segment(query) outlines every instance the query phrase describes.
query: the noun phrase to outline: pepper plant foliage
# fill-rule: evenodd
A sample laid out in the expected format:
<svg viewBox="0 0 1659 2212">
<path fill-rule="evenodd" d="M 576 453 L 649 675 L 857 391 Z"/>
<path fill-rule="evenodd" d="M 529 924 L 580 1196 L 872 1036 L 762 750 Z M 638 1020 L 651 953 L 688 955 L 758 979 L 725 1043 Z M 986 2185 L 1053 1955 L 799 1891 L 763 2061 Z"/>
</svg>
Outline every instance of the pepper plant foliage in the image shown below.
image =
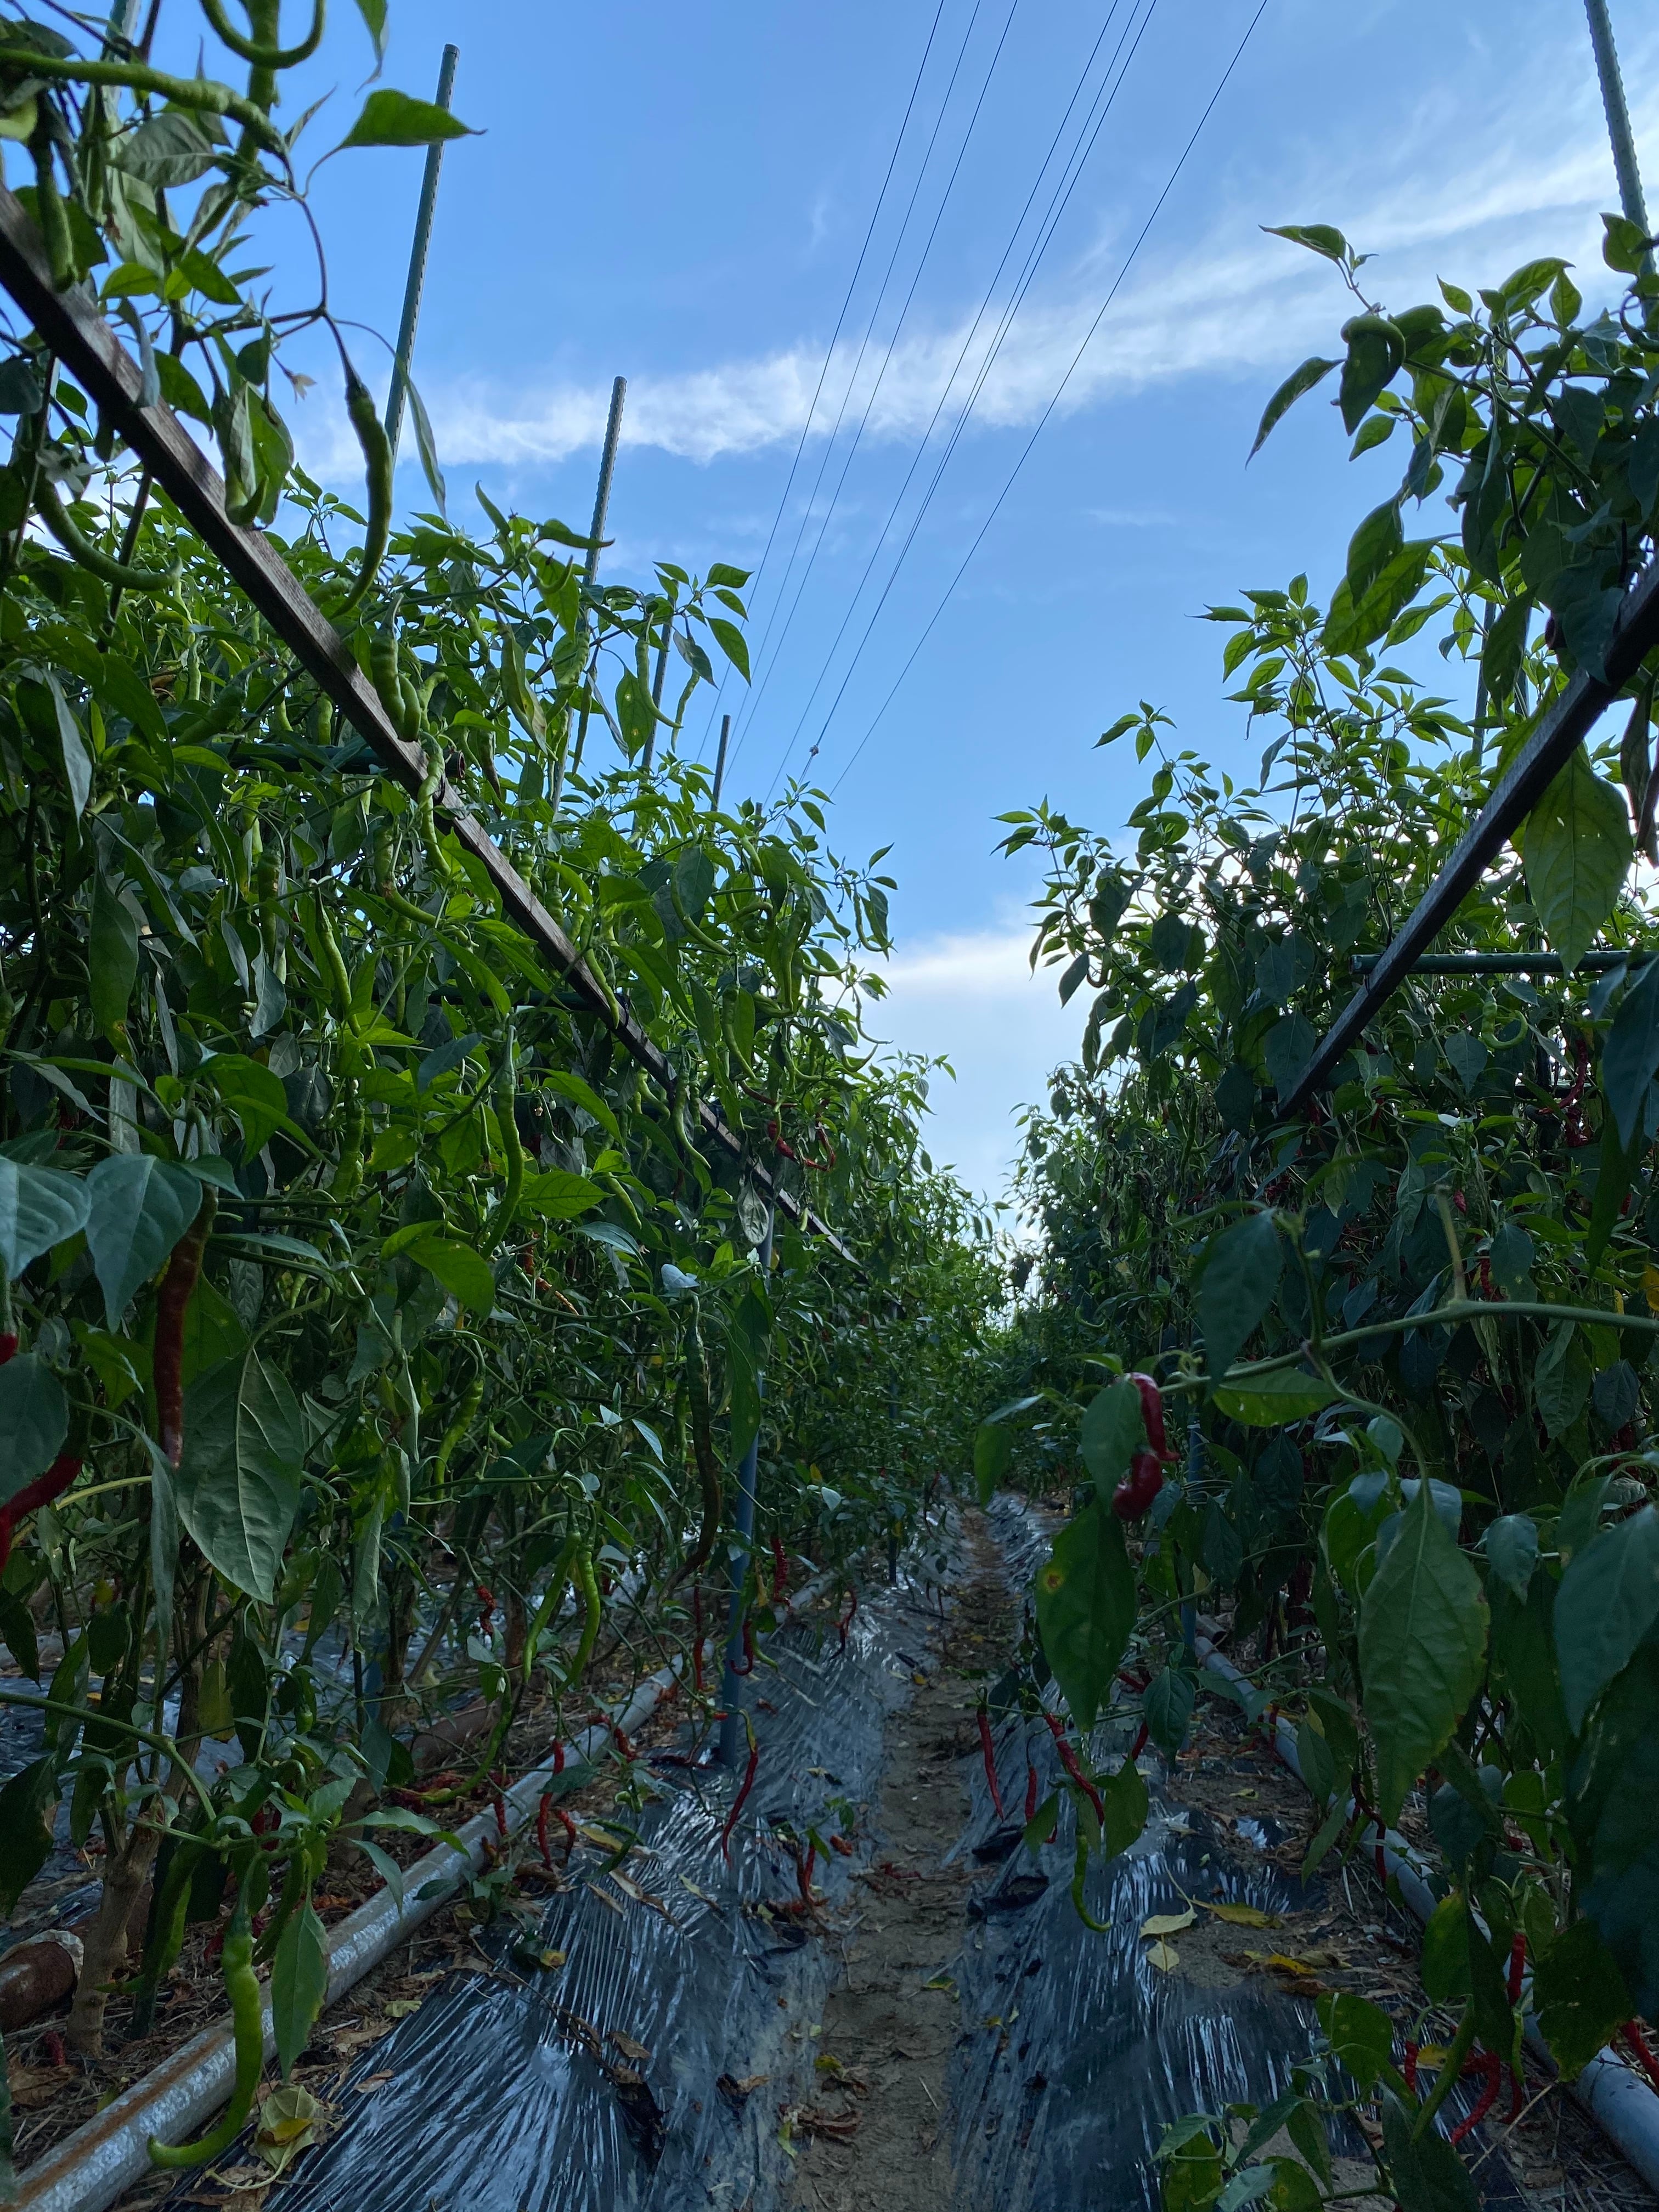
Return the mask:
<svg viewBox="0 0 1659 2212">
<path fill-rule="evenodd" d="M 1328 260 L 1360 301 L 1340 355 L 1303 365 L 1268 404 L 1261 434 L 1328 375 L 1357 454 L 1392 441 L 1406 461 L 1401 489 L 1359 523 L 1341 580 L 1322 606 L 1303 578 L 1208 613 L 1227 633 L 1223 665 L 1265 750 L 1253 786 L 1214 771 L 1145 702 L 1104 733 L 1154 766 L 1124 842 L 1098 836 L 1049 806 L 1007 816 L 1009 850 L 1036 846 L 1049 860 L 1034 952 L 1085 1013 L 1081 1052 L 1028 1123 L 1022 1188 L 1043 1236 L 1009 1346 L 1002 1410 L 1032 1473 L 1076 1468 L 1086 1501 L 1036 1586 L 1046 1653 L 1080 1727 L 1105 1705 L 1120 1668 L 1144 1666 L 1152 1737 L 1172 1751 L 1206 1682 L 1177 1626 L 1183 1601 L 1224 1621 L 1257 1688 L 1296 1720 L 1304 1771 L 1322 1809 L 1310 1867 L 1424 1802 L 1449 1888 L 1425 1955 L 1425 1985 L 1459 2020 L 1432 2089 L 1398 2072 L 1387 2018 L 1345 1996 L 1323 2022 L 1364 2096 L 1382 2095 L 1382 2184 L 1409 2212 L 1475 2197 L 1431 2119 L 1466 2059 L 1496 2094 L 1518 2057 L 1523 1961 L 1542 2032 L 1569 2076 L 1638 2014 L 1659 2014 L 1659 1797 L 1652 1788 L 1659 1595 L 1652 1347 L 1659 1328 L 1659 933 L 1635 853 L 1654 851 L 1650 663 L 1467 899 L 1436 952 L 1529 958 L 1409 980 L 1304 1114 L 1279 1106 L 1355 984 L 1354 956 L 1379 951 L 1441 868 L 1514 750 L 1577 667 L 1599 672 L 1625 588 L 1651 557 L 1659 507 L 1659 289 L 1629 224 L 1607 218 L 1606 259 L 1627 289 L 1589 315 L 1562 261 L 1534 261 L 1498 288 L 1390 315 L 1364 295 L 1364 259 L 1323 227 L 1283 234 Z M 1262 2163 L 1268 2137 L 1336 2094 L 1317 2060 L 1240 2143 L 1218 2119 L 1171 2131 L 1164 2168 L 1170 2202 L 1316 2202 L 1331 2183 L 1310 2131 L 1297 2159 Z M 1123 1478 L 1148 1437 L 1125 1382 L 1100 1383 L 1102 1363 L 1157 1376 L 1180 1454 L 1143 1521 Z M 1073 1560 L 1121 1550 L 1113 1501 L 1127 1520 L 1135 1599 Z M 1420 672 L 1431 644 L 1456 674 L 1437 694 Z"/>
<path fill-rule="evenodd" d="M 649 589 L 584 584 L 585 541 L 564 526 L 484 510 L 477 535 L 452 520 L 416 401 L 437 509 L 390 538 L 390 458 L 342 341 L 346 398 L 368 472 L 361 514 L 299 470 L 278 401 L 279 345 L 325 312 L 279 313 L 246 265 L 260 209 L 304 196 L 271 109 L 283 55 L 274 0 L 250 4 L 246 33 L 204 0 L 210 52 L 247 63 L 247 87 L 167 78 L 118 36 L 90 48 L 17 18 L 0 35 L 0 116 L 62 286 L 88 286 L 125 324 L 157 392 L 214 436 L 234 512 L 261 526 L 347 641 L 431 772 L 416 796 L 395 787 L 28 330 L 12 330 L 0 379 L 15 436 L 0 494 L 0 1632 L 34 1691 L 39 1753 L 0 1792 L 0 1901 L 8 1910 L 46 1860 L 59 1807 L 106 1869 L 70 2034 L 95 2053 L 134 1899 L 155 1869 L 160 1903 L 136 1985 L 141 2029 L 216 1860 L 235 1875 L 237 1974 L 270 1960 L 283 2064 L 303 2046 L 325 1978 L 313 1887 L 331 1849 L 391 1869 L 378 1830 L 431 1827 L 488 1776 L 532 1690 L 550 1689 L 550 1735 L 587 1712 L 590 1662 L 659 1666 L 725 1579 L 730 1472 L 758 1434 L 763 1474 L 750 1605 L 805 1556 L 838 1573 L 896 1524 L 959 1431 L 962 1367 L 995 1285 L 980 1224 L 919 1147 L 923 1070 L 876 1063 L 860 1032 L 864 955 L 886 949 L 886 878 L 836 859 L 814 796 L 713 811 L 707 773 L 677 750 L 688 700 L 719 654 L 744 670 L 742 570 L 660 566 Z M 627 1057 L 607 1021 L 518 932 L 433 801 L 441 769 L 668 1061 L 665 1091 Z M 469 1697 L 486 1713 L 472 1773 L 422 1794 L 407 1747 L 422 1714 Z M 345 144 L 414 143 L 462 127 L 402 94 L 373 91 Z M 779 1214 L 770 1271 L 762 1166 L 836 1227 L 855 1256 L 842 1261 Z M 206 1737 L 239 1745 L 217 1780 L 196 1771 Z M 705 1107 L 742 1137 L 739 1158 L 710 1144 Z"/>
</svg>

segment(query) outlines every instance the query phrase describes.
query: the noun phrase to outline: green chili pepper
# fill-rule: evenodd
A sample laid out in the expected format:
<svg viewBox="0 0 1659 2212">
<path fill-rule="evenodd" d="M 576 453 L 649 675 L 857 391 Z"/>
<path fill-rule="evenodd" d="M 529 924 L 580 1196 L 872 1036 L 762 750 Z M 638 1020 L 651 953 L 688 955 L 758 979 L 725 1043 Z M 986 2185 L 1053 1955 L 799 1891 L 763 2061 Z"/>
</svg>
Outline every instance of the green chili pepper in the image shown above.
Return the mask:
<svg viewBox="0 0 1659 2212">
<path fill-rule="evenodd" d="M 313 22 L 305 40 L 288 50 L 261 43 L 239 33 L 216 0 L 202 0 L 203 9 L 216 36 L 232 52 L 262 71 L 276 71 L 292 67 L 309 58 L 316 50 L 325 32 L 326 0 L 314 0 Z"/>
<path fill-rule="evenodd" d="M 586 1546 L 579 1546 L 574 1558 L 574 1581 L 585 1604 L 586 1616 L 580 1638 L 573 1660 L 568 1678 L 573 1684 L 580 1681 L 592 1657 L 600 1624 L 600 1597 L 592 1554 Z"/>
<path fill-rule="evenodd" d="M 108 583 L 125 590 L 159 592 L 171 588 L 173 571 L 157 570 L 125 564 L 86 539 L 75 524 L 51 481 L 43 472 L 36 480 L 35 503 L 46 528 L 76 563 Z"/>
<path fill-rule="evenodd" d="M 68 209 L 58 184 L 54 160 L 54 116 L 49 101 L 39 100 L 36 125 L 29 141 L 35 167 L 37 215 L 46 249 L 55 289 L 63 292 L 74 283 L 76 277 L 76 257 Z"/>
<path fill-rule="evenodd" d="M 681 1575 L 699 1570 L 713 1554 L 723 1513 L 723 1495 L 718 1461 L 713 1447 L 711 1410 L 707 1367 L 698 1316 L 694 1306 L 688 1317 L 685 1339 L 685 1374 L 694 1452 L 702 1489 L 702 1520 L 696 1543 L 680 1570 Z"/>
<path fill-rule="evenodd" d="M 251 2113 L 264 2067 L 264 2028 L 261 1985 L 253 1965 L 253 1947 L 246 1881 L 241 1887 L 222 1948 L 222 1972 L 232 2009 L 235 2063 L 234 2080 L 229 2104 L 216 2126 L 194 2143 L 167 2145 L 150 2137 L 149 2157 L 156 2166 L 170 2169 L 202 2165 L 222 2155 L 238 2136 Z"/>
<path fill-rule="evenodd" d="M 462 1397 L 454 1419 L 445 1432 L 434 1463 L 433 1487 L 441 1492 L 445 1487 L 450 1459 L 470 1430 L 481 1408 L 485 1388 L 483 1373 L 481 1370 L 471 1380 Z"/>
<path fill-rule="evenodd" d="M 525 1169 L 525 1154 L 515 1119 L 516 1082 L 514 1079 L 513 1043 L 510 1036 L 495 1091 L 495 1105 L 505 1162 L 503 1194 L 491 1221 L 486 1241 L 492 1245 L 499 1244 L 508 1233 L 521 1196 Z"/>
<path fill-rule="evenodd" d="M 368 514 L 358 574 L 344 601 L 335 611 L 336 617 L 356 606 L 367 592 L 377 574 L 389 539 L 392 508 L 393 459 L 387 434 L 379 416 L 372 392 L 346 361 L 346 404 L 366 465 Z"/>
</svg>

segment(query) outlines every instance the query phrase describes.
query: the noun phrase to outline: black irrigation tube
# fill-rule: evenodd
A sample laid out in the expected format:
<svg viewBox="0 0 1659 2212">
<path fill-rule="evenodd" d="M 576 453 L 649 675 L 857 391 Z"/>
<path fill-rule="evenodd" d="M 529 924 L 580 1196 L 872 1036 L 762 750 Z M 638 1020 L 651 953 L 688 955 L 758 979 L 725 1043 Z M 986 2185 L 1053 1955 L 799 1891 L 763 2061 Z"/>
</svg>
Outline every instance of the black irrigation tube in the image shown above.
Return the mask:
<svg viewBox="0 0 1659 2212">
<path fill-rule="evenodd" d="M 141 371 L 84 289 L 56 290 L 36 227 L 17 196 L 0 185 L 0 282 L 52 351 L 95 402 L 104 420 L 140 459 L 179 513 L 397 782 L 414 795 L 426 776 L 426 758 L 398 733 L 347 644 L 264 535 L 233 524 L 226 511 L 222 483 L 201 449 L 165 404 L 143 404 Z M 608 1028 L 628 1053 L 672 1097 L 674 1077 L 668 1061 L 625 1005 L 588 966 L 571 939 L 470 811 L 446 777 L 433 795 L 461 847 L 483 867 L 507 917 L 568 980 L 585 1007 Z M 749 1170 L 777 1206 L 844 1260 L 858 1264 L 842 1240 L 800 1200 L 779 1188 L 768 1170 L 751 1160 Z M 698 1108 L 702 1133 L 732 1158 L 748 1160 L 748 1143 L 706 1103 Z"/>
<path fill-rule="evenodd" d="M 1314 1051 L 1279 1108 L 1279 1119 L 1292 1118 L 1329 1084 L 1337 1067 L 1370 1021 L 1410 974 L 1420 971 L 1421 957 L 1481 879 L 1491 860 L 1540 801 L 1579 744 L 1659 642 L 1659 562 L 1644 571 L 1621 607 L 1606 655 L 1605 680 L 1579 670 L 1537 725 L 1440 872 Z"/>
</svg>

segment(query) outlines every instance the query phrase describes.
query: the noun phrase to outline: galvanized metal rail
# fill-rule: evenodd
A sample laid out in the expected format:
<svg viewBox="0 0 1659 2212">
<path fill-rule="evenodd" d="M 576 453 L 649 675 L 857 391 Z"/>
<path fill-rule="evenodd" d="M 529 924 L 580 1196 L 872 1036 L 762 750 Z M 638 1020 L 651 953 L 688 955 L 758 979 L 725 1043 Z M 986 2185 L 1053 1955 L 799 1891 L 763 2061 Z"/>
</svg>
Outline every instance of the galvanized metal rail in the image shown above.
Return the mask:
<svg viewBox="0 0 1659 2212">
<path fill-rule="evenodd" d="M 0 283 L 224 568 L 397 782 L 413 794 L 427 773 L 424 756 L 399 735 L 346 643 L 264 535 L 234 524 L 226 512 L 223 483 L 204 453 L 165 404 L 141 404 L 142 372 L 84 290 L 56 291 L 37 228 L 15 194 L 0 186 Z M 565 931 L 469 811 L 462 795 L 445 779 L 434 795 L 461 847 L 480 865 L 501 901 L 502 912 L 568 981 L 576 994 L 665 1092 L 672 1087 L 670 1063 L 627 1007 L 590 969 Z M 750 1172 L 780 1209 L 846 1261 L 859 1264 L 843 1241 L 795 1196 L 778 1188 L 767 1169 L 751 1161 Z M 699 1110 L 702 1134 L 733 1159 L 747 1158 L 747 1142 L 706 1103 Z"/>
<path fill-rule="evenodd" d="M 1495 854 L 1531 812 L 1571 755 L 1659 641 L 1659 563 L 1646 569 L 1626 599 L 1607 653 L 1605 682 L 1579 670 L 1540 720 L 1443 868 L 1315 1050 L 1278 1108 L 1281 1118 L 1292 1117 L 1329 1084 L 1341 1060 L 1399 986 L 1416 969 L 1422 957 L 1480 880 Z"/>
</svg>

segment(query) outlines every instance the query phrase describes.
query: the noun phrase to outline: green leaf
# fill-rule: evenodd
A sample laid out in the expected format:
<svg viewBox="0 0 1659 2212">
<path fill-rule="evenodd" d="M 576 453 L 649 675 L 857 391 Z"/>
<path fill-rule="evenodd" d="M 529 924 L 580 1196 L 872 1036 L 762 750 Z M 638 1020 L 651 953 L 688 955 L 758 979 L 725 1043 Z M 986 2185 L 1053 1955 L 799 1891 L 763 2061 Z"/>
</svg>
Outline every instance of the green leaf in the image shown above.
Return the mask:
<svg viewBox="0 0 1659 2212">
<path fill-rule="evenodd" d="M 1393 2094 L 1385 2092 L 1382 2102 L 1384 2154 L 1399 2212 L 1480 2212 L 1480 2198 L 1468 2168 L 1449 2141 L 1431 2127 L 1420 2137 L 1413 2137 L 1411 2116 Z"/>
<path fill-rule="evenodd" d="M 1112 1680 L 1127 1647 L 1135 1616 L 1135 1583 L 1120 1522 L 1097 1504 L 1076 1518 L 1056 1538 L 1050 1559 L 1036 1576 L 1036 1603 L 1045 1653 L 1077 1726 L 1087 1730 L 1109 1700 Z"/>
<path fill-rule="evenodd" d="M 1565 2080 L 1573 2081 L 1633 2014 L 1632 2002 L 1617 1964 L 1591 1920 L 1580 1918 L 1558 1934 L 1534 1965 L 1532 1996 L 1537 2022 Z"/>
<path fill-rule="evenodd" d="M 1333 359 L 1314 356 L 1304 361 L 1276 390 L 1265 408 L 1249 458 L 1252 459 L 1277 424 L 1298 398 L 1319 384 L 1338 363 Z"/>
<path fill-rule="evenodd" d="M 15 1909 L 20 1895 L 46 1863 L 52 1850 L 52 1816 L 56 1808 L 55 1764 L 50 1756 L 37 1759 L 10 1778 L 0 1790 L 0 1913 L 9 1917 Z"/>
<path fill-rule="evenodd" d="M 708 627 L 728 659 L 747 683 L 750 679 L 750 662 L 747 643 L 743 633 L 734 623 L 722 618 L 710 617 L 708 620 Z"/>
<path fill-rule="evenodd" d="M 202 1187 L 197 1176 L 183 1167 L 143 1154 L 110 1155 L 95 1165 L 85 1181 L 89 1206 L 86 1233 L 94 1269 L 104 1294 L 109 1328 L 119 1330 L 121 1318 L 140 1286 L 157 1273 L 199 1211 Z"/>
<path fill-rule="evenodd" d="M 1225 1416 L 1247 1427 L 1276 1428 L 1302 1420 L 1339 1400 L 1340 1395 L 1322 1378 L 1296 1369 L 1279 1369 L 1262 1375 L 1258 1380 L 1239 1379 L 1218 1387 L 1214 1403 Z"/>
<path fill-rule="evenodd" d="M 1446 1530 L 1426 1484 L 1420 1484 L 1400 1524 L 1398 1534 L 1364 1593 L 1361 1607 L 1358 1643 L 1364 1707 L 1376 1745 L 1378 1808 L 1386 1821 L 1397 1820 L 1407 1791 L 1443 1747 L 1480 1683 L 1488 1626 L 1487 1609 L 1476 1571 Z"/>
<path fill-rule="evenodd" d="M 246 1055 L 218 1053 L 204 1063 L 203 1072 L 215 1085 L 224 1104 L 235 1115 L 241 1127 L 245 1156 L 251 1158 L 258 1154 L 276 1129 L 293 1127 L 289 1119 L 287 1097 L 283 1083 L 266 1066 Z"/>
<path fill-rule="evenodd" d="M 1103 1837 L 1107 1856 L 1115 1856 L 1131 1847 L 1145 1830 L 1151 1804 L 1146 1784 L 1133 1761 L 1126 1758 L 1117 1772 L 1100 1784 L 1104 1817 Z"/>
<path fill-rule="evenodd" d="M 1555 1601 L 1555 1635 L 1565 1711 L 1574 1734 L 1580 1732 L 1589 1709 L 1610 1681 L 1622 1671 L 1659 1616 L 1659 1515 L 1649 1505 L 1629 1520 L 1603 1532 L 1574 1556 L 1563 1576 Z"/>
<path fill-rule="evenodd" d="M 1267 234 L 1276 235 L 1299 245 L 1340 265 L 1348 258 L 1351 250 L 1343 234 L 1330 225 L 1262 226 Z"/>
<path fill-rule="evenodd" d="M 1522 848 L 1528 887 L 1546 935 L 1570 973 L 1575 968 L 1615 907 L 1631 862 L 1632 848 L 1626 804 L 1621 791 L 1596 776 L 1581 744 L 1523 825 Z"/>
<path fill-rule="evenodd" d="M 1382 503 L 1364 518 L 1350 540 L 1345 580 L 1354 605 L 1361 604 L 1373 583 L 1404 550 L 1400 502 L 1395 497 Z"/>
<path fill-rule="evenodd" d="M 988 1506 L 1012 1462 L 1012 1437 L 1006 1427 L 986 1422 L 976 1428 L 974 1448 L 974 1463 L 976 1492 L 981 1506 Z"/>
<path fill-rule="evenodd" d="M 300 1476 L 306 1448 L 303 1417 L 282 1373 L 249 1352 L 202 1376 L 185 1394 L 185 1453 L 176 1477 L 177 1505 L 183 1524 L 208 1559 L 234 1588 L 269 1603 L 301 1498 Z"/>
<path fill-rule="evenodd" d="M 566 1071 L 552 1071 L 540 1077 L 542 1086 L 555 1091 L 580 1107 L 601 1125 L 619 1146 L 623 1142 L 620 1126 L 613 1111 L 603 1097 L 579 1076 Z"/>
<path fill-rule="evenodd" d="M 1467 1904 L 1462 1893 L 1455 1891 L 1439 1901 L 1424 1929 L 1420 1966 L 1424 1990 L 1432 2003 L 1443 2006 L 1468 1995 L 1470 1985 Z"/>
<path fill-rule="evenodd" d="M 298 1911 L 291 1912 L 279 1938 L 273 1961 L 270 1987 L 273 2027 L 281 2072 L 286 2079 L 308 2041 L 327 1992 L 329 1965 L 325 1930 L 308 1896 Z"/>
<path fill-rule="evenodd" d="M 89 944 L 90 1000 L 94 1018 L 101 1033 L 114 1040 L 124 1026 L 137 973 L 139 927 L 119 888 L 100 872 L 95 879 L 92 903 Z"/>
<path fill-rule="evenodd" d="M 68 1429 L 68 1406 L 63 1387 L 50 1366 L 36 1353 L 13 1357 L 0 1370 L 0 1504 L 10 1498 L 51 1466 L 63 1447 Z"/>
<path fill-rule="evenodd" d="M 1133 1453 L 1147 1446 L 1148 1440 L 1139 1390 L 1132 1382 L 1121 1378 L 1098 1391 L 1084 1413 L 1079 1449 L 1102 1503 L 1109 1505 L 1114 1487 L 1127 1476 Z"/>
<path fill-rule="evenodd" d="M 1492 1571 L 1524 1604 L 1539 1549 L 1538 1528 L 1531 1516 L 1522 1514 L 1510 1514 L 1494 1519 L 1485 1533 L 1484 1546 Z"/>
<path fill-rule="evenodd" d="M 487 1261 L 473 1248 L 428 1231 L 405 1247 L 407 1256 L 427 1268 L 460 1304 L 479 1316 L 487 1316 L 494 1307 L 495 1292 L 495 1277 Z"/>
<path fill-rule="evenodd" d="M 374 46 L 377 71 L 384 58 L 386 41 L 386 27 L 387 8 L 386 0 L 357 0 L 357 5 Z"/>
<path fill-rule="evenodd" d="M 358 118 L 341 144 L 341 149 L 355 147 L 428 145 L 475 133 L 447 110 L 392 88 L 382 88 L 370 93 Z"/>
<path fill-rule="evenodd" d="M 1634 1143 L 1650 1081 L 1659 1068 L 1659 958 L 1650 961 L 1626 989 L 1602 1048 L 1600 1073 L 1602 1095 L 1615 1120 L 1621 1145 L 1627 1152 Z"/>
<path fill-rule="evenodd" d="M 15 1281 L 38 1255 L 73 1237 L 86 1226 L 91 1207 L 87 1182 L 60 1170 L 22 1164 L 0 1155 L 0 1263 L 8 1279 Z"/>
<path fill-rule="evenodd" d="M 524 1176 L 519 1210 L 546 1219 L 571 1220 L 603 1202 L 606 1193 L 585 1177 L 562 1170 L 529 1173 Z"/>
<path fill-rule="evenodd" d="M 1394 2029 L 1390 2016 L 1375 2003 L 1345 1990 L 1318 1999 L 1316 2008 L 1320 2025 L 1334 2056 L 1352 2076 L 1361 2099 L 1367 2097 L 1391 2058 Z"/>
<path fill-rule="evenodd" d="M 1180 1668 L 1165 1666 L 1151 1683 L 1143 1700 L 1143 1717 L 1152 1741 L 1167 1758 L 1173 1761 L 1185 1740 L 1195 1703 L 1196 1692 L 1193 1675 Z"/>
<path fill-rule="evenodd" d="M 1212 1240 L 1205 1256 L 1197 1297 L 1207 1370 L 1216 1381 L 1224 1376 L 1272 1305 L 1282 1265 L 1282 1249 L 1278 1230 L 1271 1212 L 1259 1211 L 1233 1222 Z"/>
</svg>

